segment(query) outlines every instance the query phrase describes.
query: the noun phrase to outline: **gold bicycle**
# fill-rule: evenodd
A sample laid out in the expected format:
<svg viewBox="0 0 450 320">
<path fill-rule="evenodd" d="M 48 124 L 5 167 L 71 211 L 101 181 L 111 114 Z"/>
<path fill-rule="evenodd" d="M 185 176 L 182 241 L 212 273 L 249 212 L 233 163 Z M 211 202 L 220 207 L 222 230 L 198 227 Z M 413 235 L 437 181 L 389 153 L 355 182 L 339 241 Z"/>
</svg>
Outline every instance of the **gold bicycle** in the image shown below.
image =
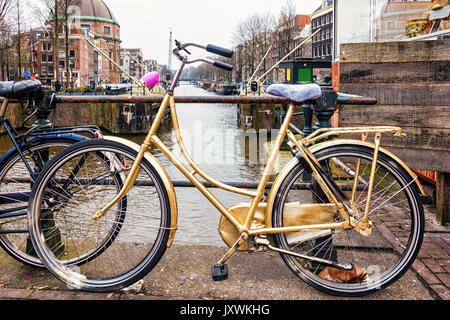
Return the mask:
<svg viewBox="0 0 450 320">
<path fill-rule="evenodd" d="M 335 128 L 318 130 L 306 138 L 299 139 L 288 129 L 296 106 L 320 97 L 320 87 L 314 84 L 295 86 L 274 86 L 291 101 L 256 191 L 238 188 L 216 180 L 202 171 L 189 154 L 182 140 L 176 110 L 174 91 L 185 65 L 202 61 L 230 71 L 232 67 L 224 63 L 207 59 L 189 59 L 187 48 L 193 46 L 226 57 L 232 57 L 232 51 L 211 45 L 179 44 L 173 53 L 181 60 L 181 66 L 165 96 L 149 132 L 142 146 L 118 137 L 106 137 L 79 143 L 60 153 L 45 167 L 32 191 L 29 208 L 30 231 L 33 244 L 42 262 L 58 278 L 74 288 L 91 291 L 110 291 L 133 284 L 150 272 L 173 242 L 178 224 L 178 215 L 175 189 L 166 171 L 149 151 L 158 148 L 222 214 L 219 231 L 229 249 L 212 268 L 213 281 L 227 279 L 226 261 L 237 251 L 261 249 L 278 251 L 291 270 L 308 284 L 330 294 L 348 296 L 360 296 L 380 290 L 396 281 L 412 264 L 421 246 L 424 227 L 423 209 L 419 195 L 423 190 L 414 173 L 397 157 L 381 146 L 381 134 L 403 135 L 400 127 Z M 174 155 L 156 134 L 168 107 L 177 143 L 187 164 Z M 200 181 L 199 176 L 216 187 L 250 198 L 249 202 L 226 208 Z M 265 192 L 281 146 L 287 136 L 293 157 L 276 177 L 269 192 Z M 50 223 L 58 228 L 64 247 L 63 255 L 54 253 L 44 226 Z M 358 134 L 362 139 L 341 138 L 351 134 Z"/>
</svg>

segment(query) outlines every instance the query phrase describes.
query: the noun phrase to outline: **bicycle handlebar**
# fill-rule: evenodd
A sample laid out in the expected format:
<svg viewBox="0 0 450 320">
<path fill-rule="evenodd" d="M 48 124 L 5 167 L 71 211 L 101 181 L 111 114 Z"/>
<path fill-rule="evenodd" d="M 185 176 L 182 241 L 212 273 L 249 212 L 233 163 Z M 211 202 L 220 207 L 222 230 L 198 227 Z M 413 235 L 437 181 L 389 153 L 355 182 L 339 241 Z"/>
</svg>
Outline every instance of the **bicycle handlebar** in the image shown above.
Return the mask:
<svg viewBox="0 0 450 320">
<path fill-rule="evenodd" d="M 213 60 L 201 58 L 190 61 L 187 57 L 180 54 L 180 51 L 183 51 L 190 55 L 191 53 L 186 49 L 191 46 L 195 47 L 200 48 L 208 52 L 216 54 L 230 59 L 233 55 L 233 51 L 229 49 L 223 48 L 215 45 L 209 44 L 206 46 L 194 43 L 190 43 L 182 44 L 179 41 L 175 40 L 176 47 L 173 51 L 173 54 L 181 61 L 187 64 L 189 64 L 202 61 L 203 62 L 211 64 L 216 67 L 229 71 L 233 71 L 233 66 L 220 61 Z"/>
<path fill-rule="evenodd" d="M 231 71 L 233 70 L 233 66 L 219 61 L 214 61 L 213 66 L 220 68 L 227 71 Z"/>
<path fill-rule="evenodd" d="M 206 51 L 228 58 L 232 58 L 233 54 L 233 51 L 228 49 L 217 46 L 216 45 L 208 44 L 206 47 Z"/>
</svg>

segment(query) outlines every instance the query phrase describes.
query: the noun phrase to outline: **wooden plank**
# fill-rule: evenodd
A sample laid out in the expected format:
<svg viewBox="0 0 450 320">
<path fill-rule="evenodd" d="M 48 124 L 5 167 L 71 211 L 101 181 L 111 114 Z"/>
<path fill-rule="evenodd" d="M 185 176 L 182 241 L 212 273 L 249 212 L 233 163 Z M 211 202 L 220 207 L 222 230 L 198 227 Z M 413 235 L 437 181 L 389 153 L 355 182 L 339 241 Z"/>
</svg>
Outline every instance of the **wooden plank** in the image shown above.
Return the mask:
<svg viewBox="0 0 450 320">
<path fill-rule="evenodd" d="M 420 82 L 427 83 L 435 83 L 450 82 L 450 60 L 445 61 L 415 62 L 399 62 L 377 63 L 340 63 L 340 83 L 364 84 L 365 83 L 416 83 Z"/>
<path fill-rule="evenodd" d="M 411 150 L 415 150 L 415 152 L 421 152 L 427 150 L 441 151 L 450 152 L 450 128 L 434 128 L 402 127 L 403 131 L 408 136 L 404 137 L 399 137 L 387 134 L 382 136 L 382 146 L 390 146 L 404 148 Z M 345 127 L 347 126 L 352 127 L 371 126 L 369 125 L 376 126 L 380 124 L 354 124 L 350 125 L 347 123 L 340 121 L 340 127 Z M 444 160 L 442 159 L 432 159 L 441 163 Z M 425 167 L 426 168 L 415 168 L 418 169 L 426 169 L 433 170 Z M 450 160 L 449 163 L 450 168 Z"/>
<path fill-rule="evenodd" d="M 433 84 L 427 83 L 412 83 L 408 84 L 402 83 L 384 83 L 380 84 L 376 83 L 362 84 L 352 84 L 340 83 L 340 92 L 348 94 L 364 95 L 365 96 L 376 98 L 379 105 L 399 105 L 422 106 L 443 106 L 450 105 L 450 83 Z"/>
<path fill-rule="evenodd" d="M 397 105 L 377 105 L 375 106 L 342 106 L 340 112 L 340 120 L 342 124 L 353 126 L 361 123 L 378 125 L 380 124 L 392 126 L 409 127 L 440 128 L 450 128 L 450 106 L 419 106 Z"/>
<path fill-rule="evenodd" d="M 387 135 L 383 137 L 383 145 L 401 147 L 420 152 L 426 150 L 445 151 L 450 153 L 450 129 L 436 128 L 427 128 L 405 127 L 403 129 L 407 136 L 403 138 Z M 442 157 L 441 159 L 432 159 L 436 161 L 443 161 Z M 426 170 L 430 168 L 422 168 Z"/>
<path fill-rule="evenodd" d="M 437 61 L 450 60 L 450 40 L 434 40 L 432 41 L 408 41 L 390 42 L 368 43 L 353 43 L 341 44 L 340 51 L 340 62 L 400 62 L 425 61 Z"/>
<path fill-rule="evenodd" d="M 450 212 L 450 173 L 437 172 L 436 195 L 436 203 L 437 219 L 440 224 L 443 225 L 447 224 L 449 222 Z"/>
<path fill-rule="evenodd" d="M 450 172 L 450 161 L 446 161 L 443 159 L 450 159 L 450 151 L 430 150 L 421 150 L 401 147 L 387 146 L 383 141 L 381 145 L 393 153 L 406 163 L 409 167 L 413 169 L 426 170 L 430 170 L 442 172 Z"/>
</svg>

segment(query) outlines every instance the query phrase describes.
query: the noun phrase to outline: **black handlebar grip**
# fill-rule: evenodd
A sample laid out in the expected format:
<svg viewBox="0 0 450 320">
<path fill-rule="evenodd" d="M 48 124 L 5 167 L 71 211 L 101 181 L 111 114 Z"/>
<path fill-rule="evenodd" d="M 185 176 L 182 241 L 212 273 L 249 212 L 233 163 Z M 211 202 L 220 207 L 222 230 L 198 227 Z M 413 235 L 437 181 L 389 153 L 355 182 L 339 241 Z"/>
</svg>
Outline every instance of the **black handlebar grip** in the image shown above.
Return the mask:
<svg viewBox="0 0 450 320">
<path fill-rule="evenodd" d="M 228 58 L 231 58 L 233 55 L 233 51 L 229 49 L 224 48 L 217 46 L 209 44 L 208 44 L 206 48 L 206 51 Z"/>
<path fill-rule="evenodd" d="M 216 67 L 229 71 L 232 71 L 233 70 L 233 66 L 219 61 L 214 61 L 213 65 Z"/>
</svg>

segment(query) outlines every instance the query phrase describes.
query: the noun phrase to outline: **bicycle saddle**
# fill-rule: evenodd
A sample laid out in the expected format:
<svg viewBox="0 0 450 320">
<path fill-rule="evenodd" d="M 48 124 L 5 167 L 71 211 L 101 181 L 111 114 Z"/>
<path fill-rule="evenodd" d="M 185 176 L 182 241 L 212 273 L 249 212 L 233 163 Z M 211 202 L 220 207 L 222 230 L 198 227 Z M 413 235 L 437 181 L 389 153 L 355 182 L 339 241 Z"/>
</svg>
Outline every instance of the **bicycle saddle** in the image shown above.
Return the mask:
<svg viewBox="0 0 450 320">
<path fill-rule="evenodd" d="M 273 84 L 267 88 L 266 92 L 272 95 L 279 96 L 286 98 L 294 102 L 300 103 L 305 101 L 319 99 L 322 95 L 322 91 L 319 85 L 315 84 L 289 85 L 291 84 Z"/>
<path fill-rule="evenodd" d="M 15 82 L 10 81 L 6 82 L 0 82 L 0 97 L 5 97 L 3 98 L 10 99 L 25 100 L 30 98 L 39 96 L 42 92 L 41 86 L 43 86 L 39 80 L 23 80 L 25 81 Z"/>
</svg>

